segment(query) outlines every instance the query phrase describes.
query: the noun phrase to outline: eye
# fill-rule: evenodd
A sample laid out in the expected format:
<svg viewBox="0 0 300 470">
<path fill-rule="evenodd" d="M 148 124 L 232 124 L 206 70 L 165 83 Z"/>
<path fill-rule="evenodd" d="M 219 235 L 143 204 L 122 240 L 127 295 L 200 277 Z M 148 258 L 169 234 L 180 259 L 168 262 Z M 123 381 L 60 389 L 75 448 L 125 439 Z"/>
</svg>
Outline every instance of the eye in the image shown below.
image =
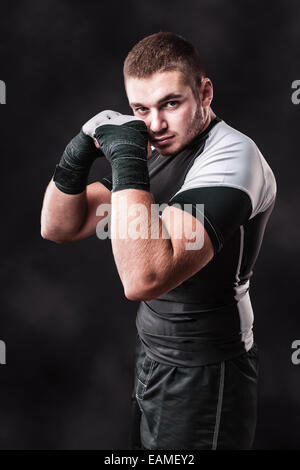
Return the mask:
<svg viewBox="0 0 300 470">
<path fill-rule="evenodd" d="M 136 112 L 140 114 L 145 114 L 147 110 L 147 108 L 143 107 L 138 107 L 140 108 L 136 108 L 135 111 Z"/>
<path fill-rule="evenodd" d="M 165 106 L 168 108 L 173 108 L 177 106 L 179 102 L 177 101 L 167 101 L 169 102 L 165 103 Z"/>
</svg>

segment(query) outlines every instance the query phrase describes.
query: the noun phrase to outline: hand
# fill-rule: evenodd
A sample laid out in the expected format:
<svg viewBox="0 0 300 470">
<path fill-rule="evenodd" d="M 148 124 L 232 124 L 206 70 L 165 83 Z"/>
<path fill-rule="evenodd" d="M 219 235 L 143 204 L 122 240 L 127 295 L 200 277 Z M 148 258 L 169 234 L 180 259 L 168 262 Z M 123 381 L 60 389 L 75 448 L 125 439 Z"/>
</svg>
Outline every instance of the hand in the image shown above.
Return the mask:
<svg viewBox="0 0 300 470">
<path fill-rule="evenodd" d="M 111 122 L 110 121 L 111 119 L 117 116 L 122 116 L 121 113 L 115 111 L 109 110 L 104 110 L 93 117 L 82 126 L 82 131 L 87 135 L 93 138 L 96 128 L 103 123 Z"/>
<path fill-rule="evenodd" d="M 114 158 L 114 154 L 119 155 L 122 147 L 126 146 L 137 147 L 140 149 L 139 156 L 141 157 L 147 155 L 148 149 L 148 135 L 147 128 L 143 120 L 131 115 L 124 115 L 120 114 L 116 116 L 108 116 L 106 117 L 102 116 L 102 120 L 95 130 L 93 135 L 96 139 L 106 157 L 110 161 Z M 129 151 L 128 157 L 130 157 L 131 152 Z M 117 152 L 114 151 L 118 148 Z"/>
<path fill-rule="evenodd" d="M 56 168 L 53 179 L 58 189 L 69 194 L 77 194 L 81 192 L 85 189 L 89 172 L 92 165 L 96 158 L 104 155 L 99 149 L 99 145 L 95 148 L 93 137 L 94 130 L 104 119 L 106 120 L 111 118 L 111 117 L 120 115 L 120 113 L 113 111 L 107 110 L 99 113 L 87 122 L 80 131 L 68 144 Z"/>
<path fill-rule="evenodd" d="M 113 172 L 113 191 L 130 188 L 149 190 L 150 185 L 147 164 L 147 157 L 149 146 L 147 128 L 144 121 L 134 116 L 119 115 L 114 117 L 106 117 L 96 129 L 94 135 L 102 151 L 111 164 Z"/>
</svg>

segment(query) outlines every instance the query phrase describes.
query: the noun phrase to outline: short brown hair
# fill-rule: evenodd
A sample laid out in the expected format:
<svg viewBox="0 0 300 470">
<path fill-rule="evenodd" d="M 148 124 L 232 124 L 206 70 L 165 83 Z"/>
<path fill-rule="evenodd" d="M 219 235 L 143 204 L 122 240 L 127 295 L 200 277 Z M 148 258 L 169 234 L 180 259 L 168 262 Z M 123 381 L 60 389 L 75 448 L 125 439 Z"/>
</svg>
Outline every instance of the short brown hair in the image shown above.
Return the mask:
<svg viewBox="0 0 300 470">
<path fill-rule="evenodd" d="M 176 70 L 181 70 L 187 83 L 191 86 L 192 90 L 195 94 L 197 88 L 200 84 L 205 74 L 201 58 L 194 46 L 181 36 L 170 32 L 159 32 L 146 37 L 137 43 L 129 52 L 125 60 L 123 70 L 125 80 L 127 76 L 138 78 L 146 78 L 157 72 Z"/>
</svg>

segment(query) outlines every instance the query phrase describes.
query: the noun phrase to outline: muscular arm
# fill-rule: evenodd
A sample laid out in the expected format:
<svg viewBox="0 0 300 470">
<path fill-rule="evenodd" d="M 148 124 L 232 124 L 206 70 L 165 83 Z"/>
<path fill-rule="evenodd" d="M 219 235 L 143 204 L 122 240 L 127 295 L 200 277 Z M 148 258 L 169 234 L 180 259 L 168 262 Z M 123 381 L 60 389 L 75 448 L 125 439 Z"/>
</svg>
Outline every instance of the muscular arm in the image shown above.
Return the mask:
<svg viewBox="0 0 300 470">
<path fill-rule="evenodd" d="M 96 216 L 97 207 L 101 204 L 110 204 L 111 196 L 110 191 L 100 182 L 87 185 L 88 173 L 95 159 L 103 155 L 97 142 L 93 138 L 94 130 L 104 119 L 109 121 L 112 117 L 121 116 L 117 111 L 106 110 L 97 114 L 83 125 L 79 133 L 68 144 L 56 168 L 54 175 L 47 188 L 44 198 L 41 216 L 41 234 L 43 238 L 59 243 L 79 240 L 95 234 L 97 223 L 108 215 Z"/>
<path fill-rule="evenodd" d="M 161 218 L 157 217 L 151 219 L 151 205 L 155 203 L 152 193 L 133 189 L 127 189 L 112 194 L 112 214 L 111 225 L 112 233 L 116 234 L 121 233 L 119 226 L 126 217 L 127 221 L 127 232 L 125 237 L 112 236 L 112 245 L 114 257 L 124 289 L 126 297 L 131 300 L 151 300 L 174 288 L 201 269 L 212 259 L 214 252 L 212 244 L 208 235 L 202 224 L 194 217 L 175 207 L 167 207 L 163 212 Z M 139 205 L 143 207 L 142 216 L 138 219 L 141 225 L 146 226 L 145 237 L 133 238 L 130 226 L 134 219 L 135 210 Z M 126 215 L 124 211 L 125 204 L 129 210 Z M 159 235 L 153 238 L 150 233 Z M 130 212 L 130 206 L 134 210 Z"/>
<path fill-rule="evenodd" d="M 106 110 L 99 113 L 84 124 L 78 134 L 68 144 L 55 170 L 54 175 L 47 188 L 44 198 L 41 216 L 41 233 L 42 237 L 58 243 L 79 240 L 95 234 L 97 223 L 107 216 L 105 212 L 103 216 L 96 216 L 97 207 L 101 204 L 110 204 L 111 196 L 110 191 L 100 182 L 87 185 L 88 174 L 95 159 L 103 155 L 98 144 L 93 138 L 93 129 L 104 121 L 109 120 L 113 117 L 120 116 L 118 112 L 110 110 Z"/>
<path fill-rule="evenodd" d="M 171 207 L 166 207 L 160 219 L 158 208 L 150 191 L 150 185 L 147 161 L 147 155 L 149 148 L 149 141 L 147 128 L 144 122 L 135 117 L 122 115 L 102 123 L 95 130 L 94 135 L 106 157 L 110 161 L 112 168 L 112 204 L 111 225 L 112 245 L 114 257 L 124 289 L 126 297 L 131 300 L 148 300 L 153 299 L 174 288 L 201 269 L 211 260 L 214 254 L 212 243 L 202 224 L 192 215 L 188 214 L 189 223 L 187 228 L 182 209 Z M 195 228 L 201 237 L 196 237 L 196 246 L 193 250 L 187 247 L 193 240 Z M 141 236 L 139 236 L 137 226 L 141 226 Z M 136 212 L 141 212 L 136 221 Z M 152 217 L 152 208 L 156 214 Z"/>
<path fill-rule="evenodd" d="M 47 188 L 44 198 L 41 216 L 41 234 L 43 238 L 59 243 L 74 241 L 88 237 L 96 233 L 96 225 L 103 217 L 96 216 L 96 210 L 100 203 L 110 203 L 111 199 L 111 193 L 105 186 L 98 182 L 88 185 L 86 189 L 79 194 L 72 195 L 63 193 L 56 186 L 52 179 Z"/>
</svg>

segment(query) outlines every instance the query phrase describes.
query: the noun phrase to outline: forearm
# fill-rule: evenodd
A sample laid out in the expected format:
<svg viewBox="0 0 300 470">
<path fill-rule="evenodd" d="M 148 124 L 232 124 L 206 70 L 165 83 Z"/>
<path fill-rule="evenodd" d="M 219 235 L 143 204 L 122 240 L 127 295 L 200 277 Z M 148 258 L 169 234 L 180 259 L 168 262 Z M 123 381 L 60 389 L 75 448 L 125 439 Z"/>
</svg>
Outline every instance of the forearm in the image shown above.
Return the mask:
<svg viewBox="0 0 300 470">
<path fill-rule="evenodd" d="M 125 290 L 125 295 L 133 300 L 137 291 L 141 294 L 144 284 L 148 292 L 158 284 L 164 269 L 173 263 L 173 248 L 170 239 L 161 237 L 163 225 L 157 210 L 155 221 L 151 219 L 151 208 L 155 209 L 153 196 L 150 192 L 150 185 L 147 161 L 147 153 L 149 148 L 148 133 L 144 122 L 133 116 L 119 116 L 101 125 L 96 129 L 94 134 L 101 148 L 112 167 L 112 211 L 111 224 L 112 246 L 116 264 Z M 137 216 L 130 211 L 141 208 L 141 214 L 139 219 L 145 233 L 141 237 L 133 235 L 131 229 L 136 232 L 132 218 Z M 152 239 L 151 230 L 158 231 L 158 237 Z M 124 233 L 118 236 L 119 229 Z M 123 208 L 123 202 L 128 207 Z"/>
<path fill-rule="evenodd" d="M 111 220 L 112 246 L 114 257 L 119 274 L 124 287 L 125 296 L 134 300 L 135 292 L 151 291 L 155 296 L 156 285 L 167 289 L 167 286 L 162 286 L 162 280 L 168 279 L 172 282 L 171 277 L 172 273 L 176 274 L 176 250 L 161 219 L 152 194 L 149 192 L 132 189 L 112 193 L 112 209 Z M 141 234 L 140 238 L 135 236 L 135 232 Z M 137 217 L 140 219 L 136 225 Z M 151 205 L 152 207 L 152 218 L 151 215 Z"/>
<path fill-rule="evenodd" d="M 42 237 L 56 242 L 70 241 L 80 230 L 85 220 L 87 212 L 87 203 L 86 190 L 78 194 L 68 194 L 64 193 L 57 188 L 52 179 L 47 188 L 45 193 L 41 215 L 41 233 Z"/>
</svg>

